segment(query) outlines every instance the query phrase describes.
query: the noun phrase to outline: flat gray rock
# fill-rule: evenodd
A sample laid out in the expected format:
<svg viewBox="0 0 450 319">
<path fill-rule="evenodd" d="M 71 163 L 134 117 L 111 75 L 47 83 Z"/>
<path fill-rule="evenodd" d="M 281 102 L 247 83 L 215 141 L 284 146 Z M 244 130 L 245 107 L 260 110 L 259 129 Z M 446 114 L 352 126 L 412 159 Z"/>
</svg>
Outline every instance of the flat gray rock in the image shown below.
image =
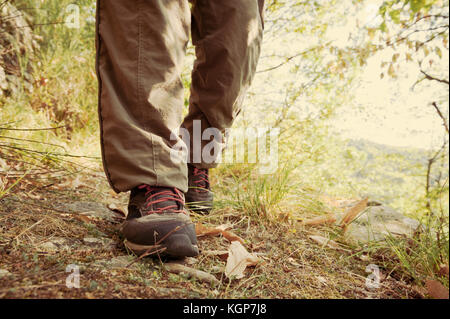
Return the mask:
<svg viewBox="0 0 450 319">
<path fill-rule="evenodd" d="M 53 237 L 47 241 L 42 243 L 37 246 L 37 249 L 41 251 L 47 252 L 64 251 L 71 250 L 74 245 L 74 243 L 68 239 L 59 237 Z"/>
<path fill-rule="evenodd" d="M 106 259 L 98 260 L 93 264 L 96 266 L 108 269 L 115 269 L 126 268 L 129 264 L 133 262 L 134 258 L 132 256 L 126 255 L 122 255 L 124 256 L 118 256 L 111 259 Z M 136 263 L 132 265 L 128 268 L 133 268 L 137 267 Z"/>
<path fill-rule="evenodd" d="M 419 221 L 407 217 L 388 206 L 384 205 L 380 205 L 378 206 L 370 206 L 366 208 L 364 212 L 359 215 L 351 224 L 346 233 L 346 237 L 351 241 L 362 242 L 379 241 L 386 240 L 389 236 L 402 237 L 412 237 L 414 233 L 420 225 Z"/>
<path fill-rule="evenodd" d="M 40 244 L 36 247 L 38 250 L 46 252 L 69 251 L 78 251 L 101 250 L 105 250 L 110 251 L 114 250 L 115 246 L 115 242 L 111 239 L 107 238 L 100 238 L 88 237 L 84 238 L 82 242 L 79 241 L 81 240 L 75 239 L 58 237 L 54 237 Z"/>
<path fill-rule="evenodd" d="M 66 211 L 73 213 L 79 213 L 79 214 L 98 219 L 101 219 L 113 222 L 117 221 L 117 214 L 112 211 L 106 205 L 102 203 L 85 201 L 76 201 L 69 203 L 58 203 L 54 205 L 55 209 Z"/>
<path fill-rule="evenodd" d="M 115 243 L 112 239 L 108 238 L 99 238 L 91 237 L 87 237 L 83 239 L 84 244 L 90 247 L 99 249 L 103 249 L 112 251 L 115 247 Z"/>
</svg>

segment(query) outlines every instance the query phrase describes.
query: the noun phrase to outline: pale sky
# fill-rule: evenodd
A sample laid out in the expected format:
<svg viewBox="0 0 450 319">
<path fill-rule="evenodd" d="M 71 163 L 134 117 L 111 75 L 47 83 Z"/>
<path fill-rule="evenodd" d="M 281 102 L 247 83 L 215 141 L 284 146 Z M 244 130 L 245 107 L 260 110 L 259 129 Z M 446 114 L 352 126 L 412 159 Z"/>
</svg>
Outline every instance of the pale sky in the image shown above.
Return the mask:
<svg viewBox="0 0 450 319">
<path fill-rule="evenodd" d="M 412 86 L 418 78 L 419 72 L 417 64 L 400 62 L 401 67 L 398 71 L 398 79 L 392 79 L 387 76 L 380 78 L 381 68 L 381 62 L 391 59 L 394 51 L 387 49 L 368 59 L 367 64 L 363 69 L 354 84 L 356 88 L 353 92 L 354 98 L 351 105 L 342 108 L 337 117 L 332 123 L 333 132 L 339 132 L 342 136 L 355 139 L 361 138 L 386 145 L 429 148 L 433 145 L 440 145 L 444 131 L 440 120 L 430 103 L 442 99 L 447 99 L 442 109 L 448 111 L 448 90 L 445 86 L 437 82 L 425 81 L 412 91 Z M 333 44 L 344 48 L 348 43 L 350 34 L 364 25 L 377 26 L 380 22 L 376 17 L 380 1 L 372 0 L 366 2 L 366 7 L 357 12 L 346 12 L 347 8 L 340 8 L 349 18 L 337 26 L 333 26 L 327 34 L 328 39 L 333 40 Z M 300 72 L 294 74 L 288 71 L 291 66 L 288 65 L 267 73 L 257 74 L 252 89 L 256 95 L 263 94 L 263 99 L 270 100 L 278 104 L 283 103 L 283 96 L 281 91 L 290 83 L 302 83 L 306 81 Z M 267 43 L 263 43 L 263 55 L 269 56 L 273 53 L 285 56 L 291 56 L 313 45 L 319 40 L 313 36 L 309 37 L 303 34 L 299 40 L 298 35 L 290 33 L 282 35 L 279 39 L 275 38 L 266 39 Z M 443 57 L 440 67 L 448 70 L 448 49 L 442 49 Z M 277 64 L 274 61 L 261 60 L 260 70 Z M 308 103 L 300 98 L 297 102 L 301 111 L 308 108 Z M 252 103 L 258 103 L 258 97 L 254 96 Z M 427 58 L 433 58 L 437 61 L 437 57 L 432 54 Z"/>
<path fill-rule="evenodd" d="M 412 90 L 414 84 L 420 75 L 417 65 L 412 63 L 401 63 L 401 67 L 398 71 L 398 79 L 392 79 L 386 76 L 381 80 L 380 75 L 380 65 L 383 61 L 390 60 L 394 52 L 391 48 L 380 52 L 368 60 L 365 68 L 357 81 L 358 88 L 355 92 L 355 105 L 365 106 L 364 113 L 356 111 L 341 113 L 334 125 L 335 129 L 350 138 L 364 138 L 378 143 L 396 146 L 408 146 L 424 148 L 428 148 L 433 145 L 441 145 L 444 132 L 441 120 L 430 103 L 439 100 L 447 95 L 447 103 L 440 109 L 448 111 L 448 89 L 442 84 L 435 82 L 425 81 L 418 85 Z M 366 23 L 377 24 L 373 10 L 377 10 L 376 1 L 371 1 L 366 8 L 357 17 Z M 443 58 L 440 65 L 448 71 L 448 50 L 443 49 Z M 339 31 L 338 41 L 345 42 L 345 29 Z M 432 54 L 428 58 L 437 61 L 438 57 Z M 348 26 L 353 27 L 351 21 Z"/>
</svg>

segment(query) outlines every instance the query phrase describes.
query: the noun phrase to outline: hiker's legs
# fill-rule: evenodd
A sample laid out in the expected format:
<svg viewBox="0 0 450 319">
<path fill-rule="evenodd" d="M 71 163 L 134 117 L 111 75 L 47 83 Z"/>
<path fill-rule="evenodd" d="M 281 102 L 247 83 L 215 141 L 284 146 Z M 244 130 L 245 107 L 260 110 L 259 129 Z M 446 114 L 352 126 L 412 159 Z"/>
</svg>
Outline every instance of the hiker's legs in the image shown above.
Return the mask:
<svg viewBox="0 0 450 319">
<path fill-rule="evenodd" d="M 262 13 L 264 0 L 229 0 L 223 1 L 201 0 L 192 0 L 192 37 L 196 52 L 196 59 L 192 76 L 191 92 L 189 112 L 183 123 L 183 127 L 187 128 L 190 134 L 191 143 L 190 148 L 190 162 L 199 168 L 208 168 L 216 166 L 214 162 L 208 163 L 201 157 L 202 147 L 196 149 L 192 142 L 194 135 L 194 120 L 200 120 L 202 133 L 206 128 L 216 128 L 222 132 L 231 126 L 233 121 L 240 111 L 244 96 L 253 78 L 259 56 L 262 37 L 263 20 Z M 205 146 L 210 140 L 206 140 L 201 142 Z"/>
<path fill-rule="evenodd" d="M 175 187 L 183 191 L 187 191 L 187 169 L 185 163 L 171 161 L 170 150 L 177 140 L 170 140 L 171 132 L 176 132 L 182 121 L 183 87 L 180 75 L 185 51 L 189 36 L 190 20 L 190 11 L 187 0 L 97 0 L 97 70 L 99 82 L 99 109 L 103 163 L 106 174 L 113 188 L 117 191 L 127 191 L 141 184 L 170 187 Z M 223 1 L 212 1 L 219 3 Z"/>
</svg>

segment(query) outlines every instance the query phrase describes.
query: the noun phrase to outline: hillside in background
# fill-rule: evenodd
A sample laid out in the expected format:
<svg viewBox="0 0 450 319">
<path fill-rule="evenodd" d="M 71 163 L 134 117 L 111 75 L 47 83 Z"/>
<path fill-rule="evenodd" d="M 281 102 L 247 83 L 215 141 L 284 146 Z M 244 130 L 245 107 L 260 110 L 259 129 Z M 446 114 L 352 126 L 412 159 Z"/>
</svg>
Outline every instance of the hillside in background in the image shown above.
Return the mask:
<svg viewBox="0 0 450 319">
<path fill-rule="evenodd" d="M 431 152 L 420 148 L 397 147 L 388 145 L 385 145 L 362 139 L 357 140 L 347 140 L 345 143 L 345 150 L 342 155 L 348 169 L 353 171 L 348 172 L 350 177 L 357 187 L 361 196 L 368 196 L 375 200 L 381 201 L 409 215 L 415 215 L 419 207 L 417 207 L 417 197 L 421 194 L 425 194 L 426 172 L 426 165 Z M 445 162 L 441 171 L 432 175 L 431 180 L 435 181 L 439 178 L 445 180 L 448 176 L 448 163 Z"/>
</svg>

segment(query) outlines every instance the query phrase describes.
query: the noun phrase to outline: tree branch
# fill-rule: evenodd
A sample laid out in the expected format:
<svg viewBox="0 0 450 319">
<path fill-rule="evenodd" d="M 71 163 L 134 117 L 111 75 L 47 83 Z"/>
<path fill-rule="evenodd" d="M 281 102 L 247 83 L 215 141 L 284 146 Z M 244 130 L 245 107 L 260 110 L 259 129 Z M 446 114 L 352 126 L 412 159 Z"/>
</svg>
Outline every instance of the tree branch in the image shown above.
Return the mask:
<svg viewBox="0 0 450 319">
<path fill-rule="evenodd" d="M 436 102 L 431 103 L 437 112 L 440 118 L 442 119 L 444 127 L 447 133 L 449 133 L 449 130 L 446 118 L 443 115 L 441 111 L 437 105 Z"/>
<path fill-rule="evenodd" d="M 279 64 L 269 68 L 258 71 L 255 73 L 261 73 L 271 71 L 280 67 L 286 64 L 293 59 L 300 56 L 318 49 L 318 47 L 315 47 L 311 48 L 289 57 L 287 57 L 285 61 L 280 63 Z"/>
<path fill-rule="evenodd" d="M 423 74 L 424 74 L 426 79 L 431 80 L 437 81 L 441 83 L 443 83 L 449 85 L 449 81 L 444 79 L 440 79 L 432 76 L 428 74 L 422 70 L 419 71 Z"/>
</svg>

